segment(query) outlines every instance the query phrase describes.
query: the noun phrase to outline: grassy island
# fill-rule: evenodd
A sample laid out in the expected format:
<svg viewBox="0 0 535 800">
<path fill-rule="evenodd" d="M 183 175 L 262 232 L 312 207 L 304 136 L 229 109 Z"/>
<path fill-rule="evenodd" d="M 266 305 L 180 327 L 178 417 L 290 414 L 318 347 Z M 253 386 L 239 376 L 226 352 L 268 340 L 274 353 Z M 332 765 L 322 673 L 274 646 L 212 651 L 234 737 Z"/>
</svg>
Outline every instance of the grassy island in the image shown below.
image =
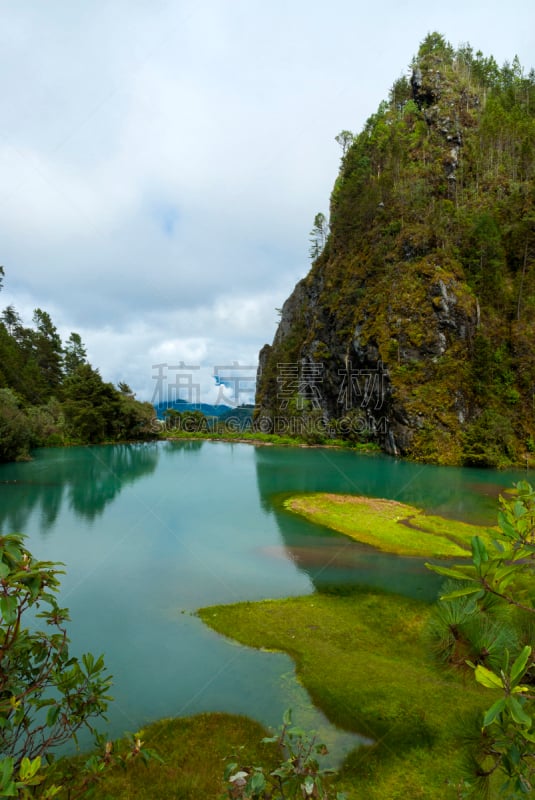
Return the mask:
<svg viewBox="0 0 535 800">
<path fill-rule="evenodd" d="M 313 522 L 326 526 L 358 541 L 384 551 L 400 555 L 430 558 L 465 557 L 470 555 L 470 539 L 477 534 L 484 539 L 489 538 L 489 529 L 461 522 L 427 514 L 421 509 L 392 500 L 357 496 L 317 493 L 288 497 L 284 502 L 284 508 L 298 514 Z"/>
</svg>

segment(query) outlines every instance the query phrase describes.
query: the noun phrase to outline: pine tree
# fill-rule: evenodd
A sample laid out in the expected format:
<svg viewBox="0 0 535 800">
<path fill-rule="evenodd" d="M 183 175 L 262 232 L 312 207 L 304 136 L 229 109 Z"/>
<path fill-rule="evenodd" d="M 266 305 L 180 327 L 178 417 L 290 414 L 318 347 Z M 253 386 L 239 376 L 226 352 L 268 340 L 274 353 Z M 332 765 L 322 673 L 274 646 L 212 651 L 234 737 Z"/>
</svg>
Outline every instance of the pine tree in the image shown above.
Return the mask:
<svg viewBox="0 0 535 800">
<path fill-rule="evenodd" d="M 328 223 L 324 214 L 320 212 L 314 217 L 314 225 L 310 235 L 310 244 L 309 253 L 312 260 L 317 259 L 323 251 L 327 240 L 328 232 Z"/>
<path fill-rule="evenodd" d="M 70 376 L 80 365 L 87 363 L 87 354 L 81 338 L 79 334 L 72 331 L 65 346 L 64 353 L 64 363 L 65 375 Z"/>
</svg>

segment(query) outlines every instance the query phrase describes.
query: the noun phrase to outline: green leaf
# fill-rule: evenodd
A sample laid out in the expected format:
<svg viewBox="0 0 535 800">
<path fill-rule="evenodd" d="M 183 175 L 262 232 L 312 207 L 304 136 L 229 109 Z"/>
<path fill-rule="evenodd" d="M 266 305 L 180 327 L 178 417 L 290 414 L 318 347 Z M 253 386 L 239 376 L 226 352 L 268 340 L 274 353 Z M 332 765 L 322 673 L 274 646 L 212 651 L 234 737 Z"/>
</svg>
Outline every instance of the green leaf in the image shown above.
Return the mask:
<svg viewBox="0 0 535 800">
<path fill-rule="evenodd" d="M 479 536 L 475 536 L 471 538 L 472 555 L 472 559 L 474 564 L 479 571 L 482 563 L 486 563 L 489 559 L 487 551 L 485 545 Z"/>
<path fill-rule="evenodd" d="M 266 781 L 264 775 L 260 772 L 255 772 L 251 777 L 248 782 L 247 789 L 254 794 L 258 794 L 264 790 L 266 786 Z"/>
<path fill-rule="evenodd" d="M 485 687 L 494 689 L 499 688 L 503 690 L 504 686 L 502 678 L 498 676 L 490 670 L 481 665 L 478 665 L 475 670 L 475 676 L 477 681 Z"/>
<path fill-rule="evenodd" d="M 274 770 L 270 774 L 270 776 L 275 777 L 286 778 L 294 773 L 293 765 L 284 765 L 288 763 L 286 761 L 282 766 Z"/>
<path fill-rule="evenodd" d="M 224 772 L 224 777 L 225 781 L 228 781 L 231 775 L 237 770 L 238 764 L 234 762 L 228 764 L 227 765 Z"/>
<path fill-rule="evenodd" d="M 529 728 L 531 725 L 531 717 L 527 715 L 523 709 L 521 704 L 517 698 L 509 696 L 506 701 L 507 707 L 514 721 L 518 724 Z"/>
<path fill-rule="evenodd" d="M 429 569 L 441 575 L 463 581 L 470 581 L 474 582 L 478 579 L 476 577 L 472 577 L 468 574 L 458 569 L 451 568 L 433 565 L 425 562 L 425 566 Z"/>
<path fill-rule="evenodd" d="M 516 685 L 524 673 L 527 663 L 532 651 L 531 646 L 525 646 L 513 664 L 511 670 L 510 680 L 512 685 Z"/>
<path fill-rule="evenodd" d="M 0 760 L 0 791 L 2 797 L 18 797 L 18 790 L 15 783 L 12 779 L 14 764 L 14 758 L 5 758 Z"/>
<path fill-rule="evenodd" d="M 18 604 L 16 596 L 7 595 L 0 597 L 0 612 L 6 625 L 11 625 L 17 620 L 17 610 Z"/>
<path fill-rule="evenodd" d="M 521 500 L 517 500 L 514 505 L 512 510 L 516 518 L 519 519 L 526 514 L 526 510 Z"/>
<path fill-rule="evenodd" d="M 287 732 L 288 735 L 295 738 L 303 738 L 307 735 L 305 730 L 301 728 L 297 727 L 291 727 Z"/>
<path fill-rule="evenodd" d="M 12 776 L 14 765 L 14 758 L 5 758 L 0 761 L 0 781 L 3 783 Z"/>
<path fill-rule="evenodd" d="M 53 727 L 57 721 L 60 711 L 60 705 L 55 705 L 50 708 L 47 714 L 47 719 L 46 723 L 48 727 Z"/>
<path fill-rule="evenodd" d="M 82 661 L 86 669 L 88 674 L 91 674 L 94 668 L 95 664 L 95 659 L 91 653 L 86 653 L 82 655 Z"/>
<path fill-rule="evenodd" d="M 499 526 L 506 537 L 510 539 L 514 539 L 518 538 L 517 533 L 514 527 L 508 520 L 506 516 L 503 511 L 500 511 L 498 517 L 498 522 Z"/>
<path fill-rule="evenodd" d="M 440 598 L 441 601 L 446 601 L 460 597 L 470 595 L 483 593 L 479 585 L 475 586 L 468 586 L 462 589 L 456 590 L 445 595 L 441 595 Z"/>
<path fill-rule="evenodd" d="M 514 566 L 507 565 L 496 570 L 494 574 L 494 582 L 500 592 L 507 587 L 514 575 L 518 573 L 518 568 Z"/>
<path fill-rule="evenodd" d="M 502 713 L 505 708 L 506 704 L 506 698 L 500 698 L 487 710 L 484 716 L 483 723 L 483 727 L 489 726 L 495 719 L 498 715 Z"/>
<path fill-rule="evenodd" d="M 29 758 L 25 757 L 22 760 L 19 771 L 20 780 L 28 783 L 31 779 L 35 777 L 41 766 L 41 758 L 37 757 L 31 762 Z"/>
</svg>

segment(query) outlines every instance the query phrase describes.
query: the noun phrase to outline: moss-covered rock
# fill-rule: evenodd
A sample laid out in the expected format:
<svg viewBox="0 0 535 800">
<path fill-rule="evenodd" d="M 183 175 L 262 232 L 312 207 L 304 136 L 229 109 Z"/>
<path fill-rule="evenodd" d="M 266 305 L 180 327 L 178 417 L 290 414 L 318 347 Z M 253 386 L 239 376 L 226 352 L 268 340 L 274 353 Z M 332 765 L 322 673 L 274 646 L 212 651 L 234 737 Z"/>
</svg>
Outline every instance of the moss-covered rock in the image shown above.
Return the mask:
<svg viewBox="0 0 535 800">
<path fill-rule="evenodd" d="M 500 465 L 523 460 L 527 444 L 535 434 L 533 407 L 535 364 L 532 347 L 535 331 L 535 74 L 526 77 L 517 64 L 502 67 L 465 46 L 456 52 L 439 34 L 428 35 L 412 65 L 412 80 L 400 79 L 344 155 L 331 197 L 330 234 L 323 251 L 283 306 L 280 324 L 272 344 L 261 350 L 256 413 L 267 431 L 278 416 L 302 423 L 305 434 L 312 409 L 338 431 L 342 420 L 359 418 L 357 432 L 346 423 L 346 435 L 378 442 L 385 451 L 427 461 Z M 504 423 L 485 433 L 487 415 Z"/>
</svg>

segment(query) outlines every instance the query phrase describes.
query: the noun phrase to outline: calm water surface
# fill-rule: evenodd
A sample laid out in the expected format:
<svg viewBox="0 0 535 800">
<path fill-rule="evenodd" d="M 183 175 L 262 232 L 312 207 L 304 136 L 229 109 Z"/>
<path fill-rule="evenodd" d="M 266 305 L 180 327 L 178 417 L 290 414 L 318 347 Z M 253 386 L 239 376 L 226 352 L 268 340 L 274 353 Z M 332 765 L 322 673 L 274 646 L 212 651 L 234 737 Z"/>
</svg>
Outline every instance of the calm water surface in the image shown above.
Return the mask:
<svg viewBox="0 0 535 800">
<path fill-rule="evenodd" d="M 197 608 L 212 604 L 300 595 L 323 589 L 361 584 L 431 601 L 436 595 L 438 578 L 424 568 L 422 561 L 380 554 L 282 511 L 280 494 L 301 491 L 334 491 L 398 499 L 450 517 L 491 524 L 495 522 L 497 494 L 527 473 L 483 471 L 415 465 L 379 456 L 364 456 L 336 450 L 268 447 L 198 441 L 100 447 L 40 450 L 31 463 L 0 465 L 0 531 L 27 533 L 29 547 L 38 558 L 65 562 L 67 572 L 62 581 L 61 603 L 71 608 L 73 652 L 103 652 L 114 682 L 109 731 L 113 737 L 158 718 L 217 710 L 248 714 L 269 725 L 279 725 L 284 709 L 291 706 L 298 724 L 315 729 L 340 755 L 356 744 L 356 737 L 336 730 L 312 706 L 296 679 L 292 661 L 286 655 L 246 649 L 213 633 L 192 614 Z"/>
</svg>

